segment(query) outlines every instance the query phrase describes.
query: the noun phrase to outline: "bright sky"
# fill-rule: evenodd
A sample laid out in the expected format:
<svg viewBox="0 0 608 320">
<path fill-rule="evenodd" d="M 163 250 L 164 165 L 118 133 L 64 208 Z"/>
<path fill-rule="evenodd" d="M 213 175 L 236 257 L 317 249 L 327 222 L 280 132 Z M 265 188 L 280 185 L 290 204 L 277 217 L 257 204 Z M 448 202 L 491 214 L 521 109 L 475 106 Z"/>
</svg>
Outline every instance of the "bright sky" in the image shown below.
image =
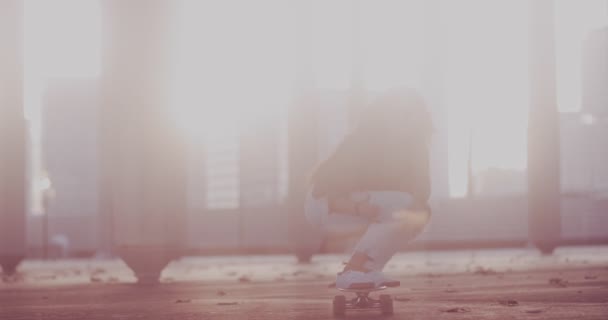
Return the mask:
<svg viewBox="0 0 608 320">
<path fill-rule="evenodd" d="M 179 21 L 172 89 L 175 119 L 194 141 L 235 139 L 238 130 L 259 126 L 282 117 L 292 96 L 296 57 L 295 14 L 288 1 L 242 1 L 236 10 L 233 2 L 185 0 Z M 466 166 L 469 138 L 472 133 L 475 173 L 494 167 L 521 170 L 525 169 L 528 92 L 528 60 L 527 1 L 447 0 L 447 50 L 445 103 L 448 111 L 448 152 L 451 195 L 459 196 L 466 190 Z M 356 8 L 350 0 L 328 1 L 312 1 L 312 64 L 317 87 L 340 90 L 348 88 L 353 73 L 362 74 L 369 90 L 383 90 L 397 85 L 421 86 L 421 65 L 425 53 L 423 47 L 424 1 L 360 1 L 359 19 L 352 18 Z M 32 121 L 34 136 L 39 129 L 40 98 L 48 79 L 55 77 L 90 77 L 100 75 L 101 16 L 99 2 L 95 0 L 25 0 L 26 115 Z M 606 0 L 573 1 L 558 0 L 556 12 L 559 107 L 561 111 L 574 111 L 580 109 L 580 44 L 588 30 L 607 23 Z M 361 36 L 355 38 L 352 31 L 358 28 Z"/>
<path fill-rule="evenodd" d="M 28 92 L 26 99 L 26 112 L 31 118 L 39 107 L 38 99 L 48 79 L 55 77 L 94 77 L 99 75 L 100 71 L 101 41 L 101 24 L 100 9 L 98 1 L 92 0 L 24 0 L 25 13 L 24 24 L 24 45 L 26 84 Z"/>
<path fill-rule="evenodd" d="M 101 20 L 99 2 L 94 0 L 24 0 L 24 78 L 25 84 L 24 91 L 25 115 L 30 124 L 32 148 L 31 153 L 33 185 L 31 196 L 31 211 L 35 214 L 42 213 L 40 197 L 42 190 L 49 187 L 50 183 L 41 163 L 41 149 L 40 142 L 42 97 L 49 79 L 61 77 L 97 77 L 100 73 L 101 39 Z"/>
</svg>

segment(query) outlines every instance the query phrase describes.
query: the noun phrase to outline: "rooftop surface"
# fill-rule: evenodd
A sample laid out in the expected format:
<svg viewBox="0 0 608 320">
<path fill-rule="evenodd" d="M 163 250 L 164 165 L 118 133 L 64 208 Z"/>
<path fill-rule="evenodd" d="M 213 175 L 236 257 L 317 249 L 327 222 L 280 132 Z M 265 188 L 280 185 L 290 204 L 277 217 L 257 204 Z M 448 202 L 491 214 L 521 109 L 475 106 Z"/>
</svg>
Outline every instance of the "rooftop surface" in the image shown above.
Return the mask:
<svg viewBox="0 0 608 320">
<path fill-rule="evenodd" d="M 328 287 L 346 256 L 334 255 L 318 255 L 307 265 L 298 264 L 292 256 L 187 257 L 171 263 L 162 274 L 161 284 L 153 286 L 137 285 L 131 271 L 119 260 L 86 260 L 26 261 L 21 265 L 17 276 L 0 281 L 0 319 L 276 319 L 332 319 L 331 304 L 333 296 L 341 293 Z M 542 256 L 534 249 L 502 249 L 492 250 L 415 252 L 398 254 L 387 266 L 386 273 L 402 281 L 401 287 L 382 291 L 394 297 L 395 315 L 390 319 L 608 319 L 608 246 L 559 248 L 553 256 Z M 347 313 L 347 319 L 381 319 L 378 310 Z"/>
</svg>

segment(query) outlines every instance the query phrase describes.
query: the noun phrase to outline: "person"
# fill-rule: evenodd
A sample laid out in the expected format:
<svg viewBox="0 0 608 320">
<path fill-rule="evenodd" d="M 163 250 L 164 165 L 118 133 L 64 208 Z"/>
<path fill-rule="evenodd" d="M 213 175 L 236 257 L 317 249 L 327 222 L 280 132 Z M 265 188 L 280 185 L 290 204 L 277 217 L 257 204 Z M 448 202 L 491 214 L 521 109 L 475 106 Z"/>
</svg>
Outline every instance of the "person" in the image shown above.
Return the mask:
<svg viewBox="0 0 608 320">
<path fill-rule="evenodd" d="M 349 288 L 379 286 L 398 286 L 399 282 L 385 277 L 382 271 L 387 263 L 405 242 L 411 240 L 423 230 L 430 217 L 428 201 L 430 193 L 429 147 L 432 130 L 431 117 L 421 96 L 413 89 L 393 89 L 383 94 L 370 105 L 362 110 L 355 130 L 344 138 L 333 153 L 318 165 L 312 174 L 304 211 L 309 223 L 322 228 L 332 236 L 359 239 L 342 272 L 338 273 L 336 283 L 337 288 Z"/>
</svg>

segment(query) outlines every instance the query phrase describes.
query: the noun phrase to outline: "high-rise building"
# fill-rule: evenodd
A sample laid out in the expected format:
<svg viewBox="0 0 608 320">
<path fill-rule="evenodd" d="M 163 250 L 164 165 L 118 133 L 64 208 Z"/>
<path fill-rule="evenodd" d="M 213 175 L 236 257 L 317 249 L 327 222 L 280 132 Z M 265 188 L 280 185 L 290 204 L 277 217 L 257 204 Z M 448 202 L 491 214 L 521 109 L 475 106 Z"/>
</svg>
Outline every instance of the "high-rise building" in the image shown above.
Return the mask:
<svg viewBox="0 0 608 320">
<path fill-rule="evenodd" d="M 89 251 L 97 247 L 98 179 L 98 108 L 99 100 L 98 81 L 94 79 L 59 79 L 48 82 L 50 83 L 43 100 L 41 143 L 42 164 L 48 175 L 55 195 L 48 205 L 47 213 L 49 224 L 48 237 L 60 236 L 70 241 L 70 251 Z"/>
<path fill-rule="evenodd" d="M 608 27 L 603 27 L 590 32 L 583 45 L 582 104 L 582 112 L 577 115 L 573 115 L 568 119 L 562 118 L 562 150 L 562 160 L 563 164 L 562 173 L 563 179 L 568 180 L 561 184 L 568 189 L 573 188 L 597 194 L 608 195 L 608 139 L 608 89 L 608 37 Z"/>
<path fill-rule="evenodd" d="M 280 203 L 281 199 L 279 182 L 281 166 L 279 165 L 280 161 L 280 156 L 285 156 L 280 153 L 280 137 L 286 133 L 280 131 L 281 126 L 278 122 L 263 124 L 247 130 L 243 129 L 240 135 L 240 202 L 243 207 L 260 206 L 275 206 Z"/>
<path fill-rule="evenodd" d="M 561 115 L 560 123 L 561 159 L 561 185 L 563 193 L 572 194 L 592 193 L 593 194 L 608 194 L 608 141 L 604 138 L 608 136 L 608 123 L 605 121 L 590 121 L 586 118 L 590 115 L 583 113 L 567 113 Z"/>
<path fill-rule="evenodd" d="M 582 107 L 583 111 L 596 117 L 608 117 L 608 111 L 608 82 L 608 27 L 604 27 L 593 31 L 590 33 L 584 43 L 583 54 L 583 70 Z"/>
</svg>

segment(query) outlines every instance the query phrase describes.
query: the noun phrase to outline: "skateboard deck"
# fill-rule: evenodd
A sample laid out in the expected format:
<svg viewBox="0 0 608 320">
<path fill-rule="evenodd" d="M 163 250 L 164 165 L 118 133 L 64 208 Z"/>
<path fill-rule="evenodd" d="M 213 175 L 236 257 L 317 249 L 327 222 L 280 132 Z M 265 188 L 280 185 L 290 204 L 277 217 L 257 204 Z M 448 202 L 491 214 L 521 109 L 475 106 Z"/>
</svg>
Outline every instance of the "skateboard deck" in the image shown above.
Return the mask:
<svg viewBox="0 0 608 320">
<path fill-rule="evenodd" d="M 385 290 L 385 289 L 389 288 L 386 286 L 382 286 L 378 287 L 354 287 L 343 289 L 345 288 L 335 288 L 338 290 L 344 292 L 363 293 L 368 293 L 368 294 L 372 292 Z"/>
<path fill-rule="evenodd" d="M 362 285 L 345 289 L 341 288 L 336 288 L 342 292 L 354 293 L 356 295 L 351 299 L 347 299 L 345 295 L 336 295 L 333 300 L 333 312 L 334 316 L 339 317 L 345 316 L 347 310 L 368 310 L 379 309 L 383 315 L 393 315 L 393 300 L 391 296 L 386 294 L 381 294 L 378 299 L 371 298 L 369 293 L 385 290 L 390 286 L 381 286 L 377 287 L 367 284 L 360 284 Z"/>
</svg>

